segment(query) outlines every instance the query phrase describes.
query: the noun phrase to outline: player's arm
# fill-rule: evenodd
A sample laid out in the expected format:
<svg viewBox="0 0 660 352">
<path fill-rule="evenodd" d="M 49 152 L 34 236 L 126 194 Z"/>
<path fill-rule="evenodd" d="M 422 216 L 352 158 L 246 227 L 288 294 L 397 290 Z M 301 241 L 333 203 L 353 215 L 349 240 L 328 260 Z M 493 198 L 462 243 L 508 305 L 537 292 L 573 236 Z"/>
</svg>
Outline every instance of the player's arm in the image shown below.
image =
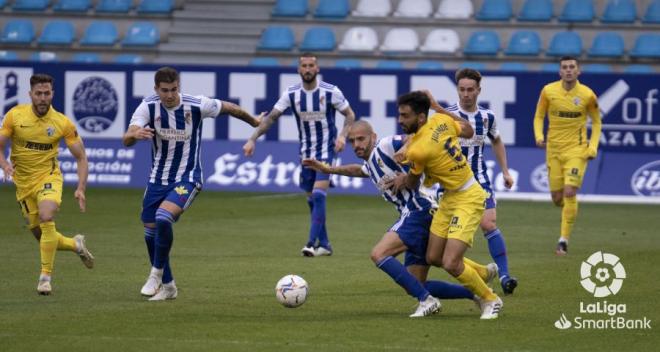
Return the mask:
<svg viewBox="0 0 660 352">
<path fill-rule="evenodd" d="M 588 113 L 590 117 L 592 125 L 587 154 L 588 159 L 592 159 L 596 157 L 602 129 L 602 124 L 601 119 L 600 110 L 598 105 L 596 96 L 594 94 L 593 98 L 593 102 L 590 104 Z"/>
<path fill-rule="evenodd" d="M 222 101 L 222 104 L 220 112 L 221 114 L 226 113 L 234 117 L 247 123 L 253 127 L 258 127 L 260 124 L 262 118 L 265 113 L 260 114 L 257 118 L 253 116 L 244 110 L 239 106 L 231 102 L 226 101 Z"/>
<path fill-rule="evenodd" d="M 502 171 L 505 186 L 509 189 L 511 189 L 513 185 L 514 181 L 512 177 L 509 172 L 507 161 L 506 151 L 504 143 L 498 134 L 495 138 L 491 139 L 492 148 L 495 155 L 496 160 Z"/>
<path fill-rule="evenodd" d="M 541 148 L 545 148 L 546 144 L 543 133 L 543 126 L 548 107 L 548 102 L 547 98 L 545 94 L 545 87 L 541 92 L 537 105 L 535 113 L 534 121 L 533 121 L 535 141 L 537 146 Z"/>
<path fill-rule="evenodd" d="M 361 177 L 365 178 L 369 176 L 362 171 L 362 165 L 358 164 L 349 164 L 336 166 L 332 166 L 328 164 L 315 159 L 303 159 L 301 164 L 312 169 L 316 171 L 328 174 L 335 174 L 347 176 L 357 177 Z"/>
<path fill-rule="evenodd" d="M 76 160 L 77 164 L 78 185 L 74 195 L 78 201 L 81 212 L 85 212 L 86 208 L 86 199 L 85 194 L 88 176 L 88 161 L 85 150 L 82 140 L 81 140 L 68 146 L 69 150 Z"/>
<path fill-rule="evenodd" d="M 346 140 L 350 127 L 354 122 L 356 118 L 355 114 L 350 106 L 340 112 L 345 116 L 343 127 L 340 133 L 335 142 L 335 152 L 341 152 L 344 148 Z"/>
<path fill-rule="evenodd" d="M 274 122 L 281 116 L 282 116 L 283 112 L 276 109 L 272 109 L 266 117 L 261 119 L 261 121 L 258 126 L 253 133 L 246 142 L 243 147 L 243 149 L 245 156 L 252 156 L 254 152 L 256 141 L 261 135 L 265 134 Z"/>
<path fill-rule="evenodd" d="M 474 130 L 471 125 L 467 120 L 463 119 L 457 120 L 455 119 L 453 120 L 457 123 L 457 127 L 460 128 L 457 132 L 458 137 L 465 138 L 469 138 L 473 137 L 474 133 Z"/>
<path fill-rule="evenodd" d="M 454 120 L 458 121 L 465 120 L 450 112 L 442 107 L 435 99 L 430 91 L 431 90 L 422 90 L 427 96 L 430 100 L 431 103 L 430 108 L 436 112 L 438 113 L 447 115 L 453 118 Z"/>
<path fill-rule="evenodd" d="M 147 127 L 142 127 L 135 125 L 130 125 L 128 129 L 125 133 L 122 138 L 122 142 L 126 147 L 131 146 L 135 144 L 139 140 L 150 139 L 154 137 L 154 129 Z"/>
<path fill-rule="evenodd" d="M 390 187 L 395 193 L 399 193 L 402 189 L 415 189 L 420 186 L 421 178 L 421 174 L 416 174 L 412 172 L 406 173 L 400 173 L 389 181 L 385 183 L 385 187 Z"/>
<path fill-rule="evenodd" d="M 0 133 L 0 166 L 4 173 L 4 179 L 7 180 L 13 176 L 14 171 L 13 167 L 6 158 L 5 153 L 5 149 L 10 138 Z"/>
</svg>

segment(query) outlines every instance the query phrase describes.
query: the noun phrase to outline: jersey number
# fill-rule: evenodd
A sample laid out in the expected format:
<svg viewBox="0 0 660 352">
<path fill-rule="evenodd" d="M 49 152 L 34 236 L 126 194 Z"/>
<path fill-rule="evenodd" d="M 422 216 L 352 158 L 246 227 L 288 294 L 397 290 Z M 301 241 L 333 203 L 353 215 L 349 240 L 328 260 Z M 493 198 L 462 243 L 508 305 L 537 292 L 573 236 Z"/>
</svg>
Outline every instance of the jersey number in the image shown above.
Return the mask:
<svg viewBox="0 0 660 352">
<path fill-rule="evenodd" d="M 448 138 L 444 146 L 445 149 L 448 153 L 456 162 L 460 162 L 463 161 L 463 156 L 462 152 L 457 149 L 459 148 L 457 148 L 451 144 L 452 140 L 452 138 Z"/>
</svg>

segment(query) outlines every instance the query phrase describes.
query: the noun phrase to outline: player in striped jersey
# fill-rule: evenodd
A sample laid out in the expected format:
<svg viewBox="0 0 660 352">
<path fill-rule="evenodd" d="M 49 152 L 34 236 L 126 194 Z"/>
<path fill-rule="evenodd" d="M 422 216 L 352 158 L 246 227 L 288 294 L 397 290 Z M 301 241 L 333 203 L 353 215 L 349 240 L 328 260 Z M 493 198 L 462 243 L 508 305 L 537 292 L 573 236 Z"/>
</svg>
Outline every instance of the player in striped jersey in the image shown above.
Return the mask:
<svg viewBox="0 0 660 352">
<path fill-rule="evenodd" d="M 344 95 L 338 87 L 317 79 L 317 75 L 320 71 L 316 56 L 310 53 L 305 53 L 300 56 L 298 69 L 302 82 L 289 87 L 282 95 L 266 118 L 262 122 L 245 144 L 243 148 L 246 156 L 253 155 L 256 145 L 256 140 L 269 129 L 272 124 L 289 108 L 295 117 L 300 141 L 300 159 L 311 158 L 331 164 L 334 162 L 335 154 L 342 151 L 344 147 L 349 127 L 355 119 L 355 115 Z M 312 257 L 333 254 L 326 228 L 326 196 L 330 183 L 328 174 L 317 172 L 303 165 L 300 175 L 299 185 L 307 194 L 307 200 L 311 214 L 311 222 L 308 241 L 301 251 L 304 256 Z M 335 123 L 335 111 L 339 111 L 345 116 L 344 127 L 338 135 Z"/>
<path fill-rule="evenodd" d="M 192 203 L 195 197 L 201 190 L 203 180 L 200 157 L 201 147 L 202 122 L 204 118 L 213 118 L 227 113 L 246 122 L 255 127 L 259 125 L 261 116 L 256 118 L 232 103 L 202 96 L 193 96 L 179 93 L 179 74 L 174 68 L 162 67 L 155 73 L 155 95 L 145 98 L 133 114 L 129 127 L 123 138 L 124 145 L 131 146 L 139 140 L 152 140 L 153 161 L 148 183 L 143 200 L 141 218 L 144 224 L 145 239 L 152 267 L 146 282 L 140 291 L 142 295 L 151 297 L 150 301 L 157 301 L 176 298 L 178 292 L 170 269 L 169 254 L 173 240 L 173 232 L 172 225 Z"/>
<path fill-rule="evenodd" d="M 474 295 L 463 286 L 440 281 L 426 281 L 429 267 L 425 260 L 430 225 L 437 206 L 433 190 L 421 186 L 413 190 L 403 189 L 396 193 L 390 189 L 390 181 L 399 174 L 407 172 L 409 167 L 398 164 L 394 161 L 394 154 L 403 147 L 405 135 L 388 136 L 378 141 L 371 125 L 362 119 L 351 126 L 348 138 L 356 156 L 364 160 L 363 164 L 352 164 L 337 166 L 331 166 L 314 159 L 304 159 L 302 164 L 322 172 L 357 177 L 369 177 L 381 193 L 384 199 L 394 205 L 400 217 L 372 249 L 371 258 L 375 264 L 413 297 L 419 300 L 418 308 L 410 317 L 421 317 L 436 313 L 440 308 L 440 303 L 436 297 L 449 299 L 456 298 L 474 299 Z M 497 273 L 493 263 L 485 272 L 489 273 L 492 279 Z M 394 258 L 405 250 L 404 266 Z"/>
<path fill-rule="evenodd" d="M 486 138 L 490 139 L 496 160 L 502 171 L 505 187 L 512 188 L 514 180 L 509 172 L 505 147 L 498 130 L 495 116 L 493 112 L 478 105 L 478 97 L 481 91 L 480 82 L 482 77 L 479 71 L 465 67 L 456 72 L 455 79 L 459 98 L 459 102 L 445 109 L 470 122 L 475 132 L 471 138 L 459 138 L 462 152 L 466 157 L 476 179 L 488 194 L 485 209 L 480 225 L 482 231 L 487 241 L 490 254 L 493 260 L 498 264 L 500 281 L 504 294 L 512 294 L 518 283 L 517 279 L 509 274 L 506 246 L 503 236 L 496 223 L 496 202 L 492 187 L 487 171 L 483 154 Z M 432 103 L 431 108 L 439 112 L 441 108 L 434 98 L 427 92 Z"/>
</svg>

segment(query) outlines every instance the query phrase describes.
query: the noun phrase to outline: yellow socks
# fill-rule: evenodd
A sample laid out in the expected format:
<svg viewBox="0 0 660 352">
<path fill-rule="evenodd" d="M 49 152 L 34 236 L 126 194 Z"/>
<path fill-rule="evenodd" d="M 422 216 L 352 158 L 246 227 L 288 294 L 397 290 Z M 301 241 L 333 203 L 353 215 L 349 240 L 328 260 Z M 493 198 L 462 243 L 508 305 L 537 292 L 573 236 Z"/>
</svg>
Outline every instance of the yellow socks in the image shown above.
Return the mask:
<svg viewBox="0 0 660 352">
<path fill-rule="evenodd" d="M 60 250 L 74 251 L 75 252 L 77 251 L 77 247 L 74 239 L 72 238 L 66 237 L 61 234 L 61 233 L 57 232 L 58 244 L 57 249 Z"/>
<path fill-rule="evenodd" d="M 52 273 L 56 251 L 58 246 L 58 234 L 55 228 L 55 223 L 51 221 L 42 223 L 41 222 L 40 227 L 42 232 L 40 242 L 41 266 L 41 273 L 49 275 Z"/>
<path fill-rule="evenodd" d="M 464 265 L 464 271 L 456 278 L 462 285 L 482 299 L 489 301 L 495 300 L 497 297 L 493 292 L 480 277 L 475 269 L 468 265 Z"/>
<path fill-rule="evenodd" d="M 463 258 L 464 265 L 472 267 L 478 274 L 482 279 L 482 280 L 486 280 L 488 277 L 488 271 L 487 267 L 478 263 L 477 263 L 466 257 Z"/>
<path fill-rule="evenodd" d="M 564 197 L 564 204 L 562 210 L 561 227 L 561 231 L 560 233 L 561 237 L 567 240 L 569 239 L 577 216 L 578 210 L 578 206 L 577 202 L 576 197 Z"/>
</svg>

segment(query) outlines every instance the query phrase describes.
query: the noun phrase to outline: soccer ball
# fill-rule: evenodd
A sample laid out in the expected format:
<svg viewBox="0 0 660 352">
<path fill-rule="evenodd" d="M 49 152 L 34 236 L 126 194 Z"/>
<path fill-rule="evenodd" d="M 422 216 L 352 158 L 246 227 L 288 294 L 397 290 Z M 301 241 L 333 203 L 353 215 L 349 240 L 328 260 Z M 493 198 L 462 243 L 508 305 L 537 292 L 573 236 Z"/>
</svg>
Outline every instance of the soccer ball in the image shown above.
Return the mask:
<svg viewBox="0 0 660 352">
<path fill-rule="evenodd" d="M 277 300 L 286 307 L 293 308 L 300 306 L 305 302 L 308 292 L 308 284 L 302 277 L 292 274 L 285 276 L 278 281 L 275 288 Z"/>
</svg>

